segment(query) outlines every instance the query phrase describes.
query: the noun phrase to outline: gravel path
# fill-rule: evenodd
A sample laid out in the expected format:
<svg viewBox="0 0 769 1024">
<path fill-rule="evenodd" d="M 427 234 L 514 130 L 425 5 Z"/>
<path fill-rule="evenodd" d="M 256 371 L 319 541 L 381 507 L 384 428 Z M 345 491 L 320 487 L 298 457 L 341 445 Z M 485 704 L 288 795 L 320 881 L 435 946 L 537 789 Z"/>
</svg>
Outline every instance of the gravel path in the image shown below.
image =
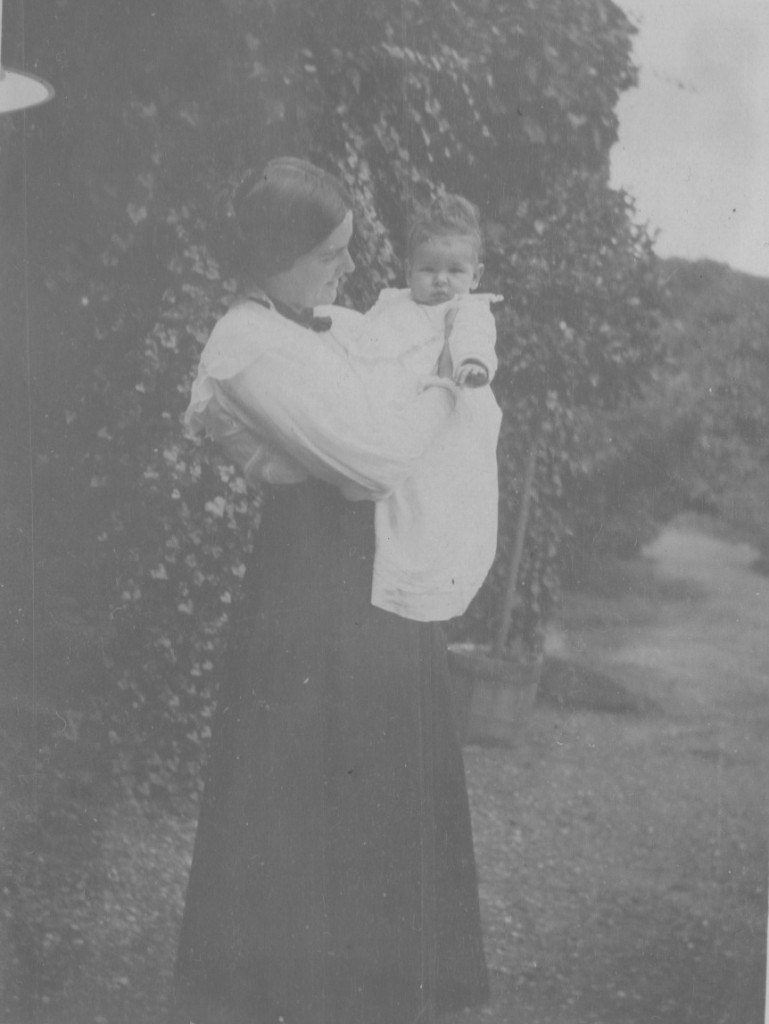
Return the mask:
<svg viewBox="0 0 769 1024">
<path fill-rule="evenodd" d="M 769 580 L 751 570 L 755 551 L 706 534 L 684 520 L 665 532 L 642 562 L 619 568 L 616 578 L 595 581 L 590 593 L 568 598 L 550 646 L 554 654 L 577 667 L 570 685 L 547 678 L 528 733 L 515 751 L 466 749 L 494 1001 L 492 1007 L 452 1018 L 452 1024 L 759 1024 L 763 1021 L 767 888 L 767 772 L 769 753 Z M 626 707 L 625 713 L 606 713 L 608 707 Z"/>
<path fill-rule="evenodd" d="M 769 757 L 769 580 L 751 569 L 756 554 L 749 548 L 707 535 L 698 525 L 679 521 L 638 561 L 604 568 L 582 594 L 569 596 L 550 640 L 547 670 L 532 721 L 515 750 L 467 747 L 466 756 L 488 956 L 494 985 L 492 1006 L 448 1019 L 445 1024 L 762 1024 L 766 953 L 767 835 L 766 779 Z M 30 905 L 50 932 L 45 961 L 34 978 L 35 1002 L 18 996 L 19 967 L 3 937 L 5 919 L 0 909 L 0 973 L 15 981 L 0 1004 L 0 1020 L 13 1024 L 156 1024 L 163 1019 L 194 821 L 118 804 L 89 830 L 69 856 L 24 859 L 36 888 Z M 22 739 L 8 734 L 0 790 L 0 849 L 7 844 L 27 805 L 17 791 Z"/>
</svg>

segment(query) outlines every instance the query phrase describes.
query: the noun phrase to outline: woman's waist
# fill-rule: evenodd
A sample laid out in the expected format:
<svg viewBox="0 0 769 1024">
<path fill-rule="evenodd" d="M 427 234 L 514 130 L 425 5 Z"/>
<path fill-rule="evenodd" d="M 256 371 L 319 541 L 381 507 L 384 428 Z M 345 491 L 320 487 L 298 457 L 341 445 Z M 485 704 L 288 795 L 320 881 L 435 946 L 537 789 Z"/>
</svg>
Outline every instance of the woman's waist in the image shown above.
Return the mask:
<svg viewBox="0 0 769 1024">
<path fill-rule="evenodd" d="M 359 592 L 369 601 L 374 550 L 374 505 L 370 502 L 347 502 L 335 487 L 320 480 L 309 480 L 292 486 L 266 486 L 263 491 L 261 514 L 246 582 L 246 592 L 259 596 L 258 602 L 267 614 L 281 617 L 324 601 L 336 603 L 343 591 Z"/>
<path fill-rule="evenodd" d="M 370 501 L 348 501 L 336 486 L 319 479 L 308 479 L 302 482 L 289 485 L 269 484 L 263 486 L 262 509 L 259 530 L 260 535 L 290 539 L 296 550 L 321 547 L 325 549 L 360 547 L 363 539 L 373 547 L 374 503 Z"/>
</svg>

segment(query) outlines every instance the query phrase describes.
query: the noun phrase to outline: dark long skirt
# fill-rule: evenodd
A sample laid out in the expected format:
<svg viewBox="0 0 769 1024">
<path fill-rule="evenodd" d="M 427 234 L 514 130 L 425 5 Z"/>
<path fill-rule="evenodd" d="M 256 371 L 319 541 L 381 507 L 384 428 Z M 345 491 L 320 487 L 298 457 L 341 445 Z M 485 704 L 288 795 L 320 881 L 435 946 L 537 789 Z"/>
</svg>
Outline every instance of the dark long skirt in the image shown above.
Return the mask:
<svg viewBox="0 0 769 1024">
<path fill-rule="evenodd" d="M 404 1024 L 431 1021 L 435 1012 L 480 1004 L 487 996 L 474 860 L 463 765 L 450 714 L 444 632 L 438 626 L 409 621 L 370 606 L 370 588 L 374 542 L 372 502 L 347 502 L 329 485 L 315 482 L 272 490 L 267 498 L 243 602 L 234 622 L 230 664 L 220 692 L 210 765 L 201 811 L 178 951 L 174 1021 L 198 1024 Z"/>
</svg>

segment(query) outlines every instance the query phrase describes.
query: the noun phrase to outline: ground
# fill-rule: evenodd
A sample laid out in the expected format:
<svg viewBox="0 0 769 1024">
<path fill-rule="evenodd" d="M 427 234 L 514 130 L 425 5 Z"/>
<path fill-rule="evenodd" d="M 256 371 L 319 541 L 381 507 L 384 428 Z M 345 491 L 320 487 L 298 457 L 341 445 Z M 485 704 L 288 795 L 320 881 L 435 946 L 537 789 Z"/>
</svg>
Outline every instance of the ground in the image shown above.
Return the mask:
<svg viewBox="0 0 769 1024">
<path fill-rule="evenodd" d="M 756 570 L 756 552 L 685 520 L 670 527 L 641 560 L 605 566 L 580 593 L 568 595 L 548 645 L 548 660 L 538 705 L 514 749 L 465 748 L 493 999 L 489 1007 L 450 1018 L 445 1024 L 762 1024 L 767 896 L 767 809 L 765 795 L 769 747 L 769 581 Z M 158 1024 L 163 1008 L 192 837 L 192 821 L 147 813 L 135 804 L 105 811 L 96 828 L 100 853 L 87 872 L 75 860 L 71 877 L 47 878 L 45 862 L 29 868 L 29 884 L 47 880 L 52 895 L 40 912 L 67 922 L 68 933 L 49 925 L 46 966 L 34 976 L 40 999 L 25 1002 L 9 940 L 14 922 L 0 929 L 0 953 L 10 966 L 3 1020 L 10 1024 Z M 6 840 L 22 817 L 18 798 L 0 816 Z"/>
<path fill-rule="evenodd" d="M 546 676 L 539 706 L 516 751 L 506 752 L 471 748 L 466 751 L 494 1000 L 490 1009 L 458 1016 L 456 1021 L 539 1024 L 759 1024 L 763 1021 L 767 886 L 767 771 L 769 756 L 769 582 L 755 570 L 755 551 L 702 531 L 701 525 L 681 520 L 663 534 L 639 562 L 614 565 L 582 593 L 568 596 L 550 646 L 558 670 Z"/>
</svg>

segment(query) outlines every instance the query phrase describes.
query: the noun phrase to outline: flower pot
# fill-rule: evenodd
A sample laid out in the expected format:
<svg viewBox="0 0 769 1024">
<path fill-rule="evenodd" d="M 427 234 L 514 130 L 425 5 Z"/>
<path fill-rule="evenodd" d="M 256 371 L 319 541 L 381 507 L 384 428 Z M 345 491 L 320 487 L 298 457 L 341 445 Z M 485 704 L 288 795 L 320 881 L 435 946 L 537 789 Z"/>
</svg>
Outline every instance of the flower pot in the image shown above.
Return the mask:
<svg viewBox="0 0 769 1024">
<path fill-rule="evenodd" d="M 470 644 L 450 644 L 448 653 L 453 707 L 459 739 L 464 744 L 474 743 L 490 745 L 513 746 L 529 719 L 534 705 L 542 667 L 542 657 L 532 656 L 519 649 L 508 652 L 504 660 L 492 658 L 487 647 Z"/>
</svg>

